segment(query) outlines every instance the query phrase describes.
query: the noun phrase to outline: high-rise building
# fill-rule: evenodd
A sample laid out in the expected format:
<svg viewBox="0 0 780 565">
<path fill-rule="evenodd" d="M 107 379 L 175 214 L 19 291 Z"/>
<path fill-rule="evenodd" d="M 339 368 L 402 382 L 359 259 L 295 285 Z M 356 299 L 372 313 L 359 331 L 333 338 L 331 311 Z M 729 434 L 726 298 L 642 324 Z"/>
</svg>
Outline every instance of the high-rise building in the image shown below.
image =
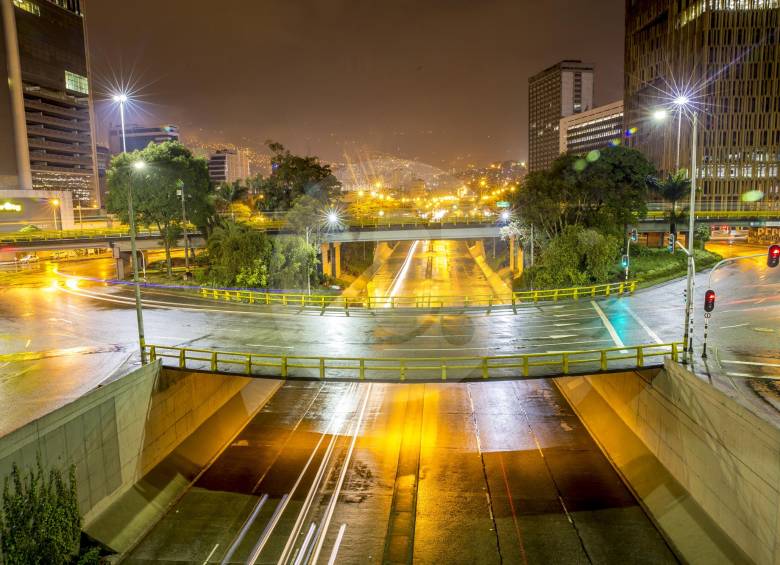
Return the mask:
<svg viewBox="0 0 780 565">
<path fill-rule="evenodd" d="M 151 126 L 147 126 L 131 124 L 126 124 L 125 129 L 126 150 L 129 152 L 144 149 L 151 143 L 162 143 L 168 141 L 179 141 L 179 131 L 177 126 L 173 125 Z M 112 154 L 116 155 L 123 151 L 122 136 L 121 127 L 117 125 L 112 127 L 109 132 L 109 146 Z"/>
<path fill-rule="evenodd" d="M 665 173 L 678 168 L 677 116 L 673 110 L 663 124 L 650 119 L 656 109 L 670 106 L 670 100 L 677 96 L 687 96 L 698 117 L 697 173 L 701 205 L 735 207 L 758 200 L 764 205 L 780 206 L 778 171 L 780 164 L 780 2 L 776 0 L 626 0 L 625 67 L 625 128 L 633 132 L 633 145 L 642 151 Z M 679 140 L 679 168 L 689 169 L 691 164 L 691 125 L 688 117 L 683 116 Z"/>
<path fill-rule="evenodd" d="M 220 149 L 211 155 L 208 162 L 209 176 L 212 181 L 216 183 L 229 182 L 248 178 L 250 174 L 249 169 L 249 161 L 245 151 L 232 149 Z"/>
<path fill-rule="evenodd" d="M 577 60 L 564 60 L 529 78 L 529 172 L 547 169 L 559 155 L 559 126 L 561 118 L 591 109 L 593 105 L 593 66 Z"/>
<path fill-rule="evenodd" d="M 623 104 L 622 100 L 560 119 L 560 134 L 559 153 L 567 153 L 582 154 L 608 146 L 622 143 L 623 135 Z"/>
<path fill-rule="evenodd" d="M 94 119 L 90 91 L 88 56 L 86 45 L 84 15 L 80 0 L 0 0 L 0 18 L 2 22 L 0 45 L 0 76 L 5 77 L 9 88 L 0 89 L 0 160 L 0 187 L 27 190 L 71 191 L 74 202 L 87 207 L 99 206 L 98 182 L 95 172 Z"/>
</svg>

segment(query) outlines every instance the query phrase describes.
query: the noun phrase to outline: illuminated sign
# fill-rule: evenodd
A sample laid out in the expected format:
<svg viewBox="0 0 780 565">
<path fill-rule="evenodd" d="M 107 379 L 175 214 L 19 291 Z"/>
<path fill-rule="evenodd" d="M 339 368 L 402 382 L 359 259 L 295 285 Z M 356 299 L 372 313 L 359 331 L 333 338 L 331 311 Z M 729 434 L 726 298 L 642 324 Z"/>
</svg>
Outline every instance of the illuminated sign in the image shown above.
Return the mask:
<svg viewBox="0 0 780 565">
<path fill-rule="evenodd" d="M 5 212 L 22 212 L 22 206 L 18 204 L 15 204 L 7 201 L 0 205 L 0 211 Z"/>
</svg>

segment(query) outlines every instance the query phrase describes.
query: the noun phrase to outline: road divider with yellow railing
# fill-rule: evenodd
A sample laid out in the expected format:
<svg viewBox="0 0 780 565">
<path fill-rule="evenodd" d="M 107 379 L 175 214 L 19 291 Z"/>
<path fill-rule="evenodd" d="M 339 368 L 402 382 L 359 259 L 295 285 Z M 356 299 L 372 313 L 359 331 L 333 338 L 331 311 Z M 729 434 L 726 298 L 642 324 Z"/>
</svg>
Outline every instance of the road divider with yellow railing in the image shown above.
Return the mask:
<svg viewBox="0 0 780 565">
<path fill-rule="evenodd" d="M 248 290 L 238 290 L 201 287 L 199 292 L 202 297 L 216 300 L 263 305 L 274 305 L 348 310 L 357 308 L 370 309 L 431 308 L 445 308 L 449 307 L 464 308 L 474 307 L 489 308 L 500 306 L 511 306 L 515 308 L 524 304 L 582 298 L 617 296 L 633 293 L 636 288 L 636 281 L 556 289 L 519 291 L 504 295 L 446 296 L 394 296 L 378 297 L 366 296 L 350 297 L 339 295 L 264 292 Z"/>
<path fill-rule="evenodd" d="M 165 367 L 258 377 L 293 379 L 352 381 L 415 382 L 534 378 L 648 368 L 662 365 L 665 356 L 677 361 L 682 348 L 681 342 L 659 344 L 645 344 L 601 349 L 471 357 L 463 356 L 441 357 L 342 357 L 237 352 L 145 344 L 151 362 L 160 359 Z"/>
</svg>

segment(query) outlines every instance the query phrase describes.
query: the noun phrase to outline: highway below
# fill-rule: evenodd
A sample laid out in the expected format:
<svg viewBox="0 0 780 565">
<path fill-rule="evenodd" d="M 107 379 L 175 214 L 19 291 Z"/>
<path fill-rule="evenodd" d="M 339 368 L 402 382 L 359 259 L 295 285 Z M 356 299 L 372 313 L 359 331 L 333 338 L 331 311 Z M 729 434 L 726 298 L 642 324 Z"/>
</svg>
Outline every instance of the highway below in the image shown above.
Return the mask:
<svg viewBox="0 0 780 565">
<path fill-rule="evenodd" d="M 537 380 L 524 382 L 423 385 L 287 383 L 240 434 L 127 559 L 127 563 L 436 563 L 676 563 L 674 555 L 550 381 Z"/>
</svg>

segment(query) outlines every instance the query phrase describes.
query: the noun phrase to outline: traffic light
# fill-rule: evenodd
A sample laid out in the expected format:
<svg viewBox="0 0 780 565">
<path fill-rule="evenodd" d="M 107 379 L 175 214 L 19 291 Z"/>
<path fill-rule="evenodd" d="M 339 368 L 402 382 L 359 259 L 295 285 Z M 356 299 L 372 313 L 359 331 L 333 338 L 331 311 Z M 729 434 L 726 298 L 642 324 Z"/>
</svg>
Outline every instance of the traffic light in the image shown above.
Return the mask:
<svg viewBox="0 0 780 565">
<path fill-rule="evenodd" d="M 630 233 L 630 238 L 632 242 L 637 242 L 638 240 L 638 234 L 637 229 L 632 229 Z"/>
<path fill-rule="evenodd" d="M 780 245 L 776 244 L 770 246 L 768 250 L 767 263 L 768 267 L 772 268 L 777 267 L 780 262 Z"/>
<path fill-rule="evenodd" d="M 676 233 L 670 233 L 669 236 L 668 249 L 670 253 L 674 253 L 676 237 Z"/>
<path fill-rule="evenodd" d="M 715 291 L 710 289 L 705 292 L 704 299 L 704 308 L 705 312 L 712 312 L 715 306 L 716 296 Z"/>
<path fill-rule="evenodd" d="M 629 265 L 629 259 L 628 255 L 624 254 L 623 256 L 622 254 L 621 264 L 624 269 L 628 267 Z"/>
</svg>

